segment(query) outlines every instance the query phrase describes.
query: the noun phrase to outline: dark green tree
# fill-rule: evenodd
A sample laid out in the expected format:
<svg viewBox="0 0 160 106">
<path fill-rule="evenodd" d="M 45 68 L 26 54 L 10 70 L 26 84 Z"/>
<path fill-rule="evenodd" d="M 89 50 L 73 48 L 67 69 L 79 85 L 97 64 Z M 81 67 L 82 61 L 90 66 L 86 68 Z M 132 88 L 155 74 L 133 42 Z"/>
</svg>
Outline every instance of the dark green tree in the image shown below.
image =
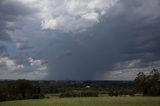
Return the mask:
<svg viewBox="0 0 160 106">
<path fill-rule="evenodd" d="M 138 73 L 137 76 L 134 81 L 136 85 L 137 91 L 143 93 L 143 95 L 144 95 L 159 96 L 160 94 L 160 73 L 158 69 L 153 69 L 150 73 L 146 75 L 142 72 Z"/>
</svg>

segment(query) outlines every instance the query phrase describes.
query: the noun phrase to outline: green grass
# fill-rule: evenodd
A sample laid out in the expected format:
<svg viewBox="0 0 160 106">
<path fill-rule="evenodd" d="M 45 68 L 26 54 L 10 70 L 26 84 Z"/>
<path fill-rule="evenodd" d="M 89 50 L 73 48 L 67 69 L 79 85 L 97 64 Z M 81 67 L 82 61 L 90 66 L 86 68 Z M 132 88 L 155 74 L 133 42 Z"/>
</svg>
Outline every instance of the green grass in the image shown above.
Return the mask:
<svg viewBox="0 0 160 106">
<path fill-rule="evenodd" d="M 160 97 L 96 97 L 78 98 L 62 98 L 54 97 L 52 98 L 47 99 L 31 100 L 22 100 L 14 101 L 4 102 L 0 102 L 0 106 L 160 106 Z"/>
</svg>

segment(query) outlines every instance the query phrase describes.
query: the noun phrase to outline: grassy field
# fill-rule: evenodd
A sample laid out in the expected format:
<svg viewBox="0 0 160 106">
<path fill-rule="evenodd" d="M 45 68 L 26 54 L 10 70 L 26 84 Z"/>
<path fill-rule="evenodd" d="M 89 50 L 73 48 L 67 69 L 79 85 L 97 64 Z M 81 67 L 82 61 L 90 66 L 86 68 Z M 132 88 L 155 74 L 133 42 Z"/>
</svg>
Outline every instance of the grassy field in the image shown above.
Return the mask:
<svg viewBox="0 0 160 106">
<path fill-rule="evenodd" d="M 63 98 L 53 97 L 51 98 L 46 99 L 32 100 L 22 100 L 14 101 L 4 102 L 0 102 L 0 106 L 160 106 L 160 97 L 96 97 L 88 98 L 90 97 L 84 98 Z"/>
</svg>

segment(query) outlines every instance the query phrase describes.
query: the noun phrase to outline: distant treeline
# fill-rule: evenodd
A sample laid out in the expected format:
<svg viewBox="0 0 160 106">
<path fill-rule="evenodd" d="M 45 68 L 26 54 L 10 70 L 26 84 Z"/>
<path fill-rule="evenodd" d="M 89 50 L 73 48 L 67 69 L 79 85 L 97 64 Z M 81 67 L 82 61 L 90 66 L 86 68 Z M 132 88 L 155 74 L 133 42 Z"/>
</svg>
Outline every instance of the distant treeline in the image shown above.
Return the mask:
<svg viewBox="0 0 160 106">
<path fill-rule="evenodd" d="M 95 97 L 99 95 L 97 94 L 107 94 L 111 96 L 115 96 L 128 95 L 134 96 L 135 94 L 156 96 L 160 96 L 160 74 L 158 70 L 154 69 L 147 75 L 142 72 L 140 72 L 137 76 L 134 81 L 70 81 L 53 81 L 55 80 L 47 81 L 42 80 L 40 81 L 32 81 L 23 79 L 12 81 L 14 80 L 1 80 L 0 83 L 0 101 L 16 100 L 25 99 L 35 99 L 44 98 L 46 93 L 47 94 L 60 94 L 60 97 Z"/>
<path fill-rule="evenodd" d="M 128 88 L 133 88 L 133 82 L 131 81 L 53 81 L 55 80 L 49 81 L 43 81 L 45 80 L 37 81 L 33 81 L 22 79 L 18 80 L 1 80 L 0 83 L 0 101 L 16 100 L 27 99 L 33 99 L 44 98 L 45 96 L 45 94 L 59 94 L 61 98 L 62 97 L 96 97 L 101 93 L 107 93 L 111 90 L 115 88 L 125 88 L 130 89 Z"/>
</svg>

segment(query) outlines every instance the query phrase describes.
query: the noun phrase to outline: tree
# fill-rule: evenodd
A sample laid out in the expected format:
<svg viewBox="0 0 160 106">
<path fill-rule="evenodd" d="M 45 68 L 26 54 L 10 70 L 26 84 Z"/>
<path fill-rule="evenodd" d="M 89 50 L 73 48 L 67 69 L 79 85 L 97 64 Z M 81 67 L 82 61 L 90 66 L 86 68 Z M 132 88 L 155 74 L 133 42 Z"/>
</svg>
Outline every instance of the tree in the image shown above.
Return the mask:
<svg viewBox="0 0 160 106">
<path fill-rule="evenodd" d="M 138 73 L 137 76 L 134 81 L 135 81 L 136 87 L 138 92 L 142 92 L 144 94 L 142 95 L 147 95 L 156 96 L 160 95 L 160 73 L 158 69 L 154 69 L 149 73 L 151 74 L 146 75 L 142 72 Z"/>
<path fill-rule="evenodd" d="M 19 79 L 21 80 L 11 81 L 5 81 L 2 83 L 0 83 L 0 101 L 14 100 L 25 99 L 35 99 L 44 98 L 44 96 L 45 95 L 41 94 L 41 90 L 39 85 L 34 83 L 35 82 L 23 79 Z"/>
<path fill-rule="evenodd" d="M 23 80 L 18 80 L 16 81 L 17 85 L 17 88 L 22 97 L 23 98 L 27 98 L 31 96 L 33 92 L 34 88 L 34 87 L 31 82 L 32 81 L 21 79 Z"/>
</svg>

